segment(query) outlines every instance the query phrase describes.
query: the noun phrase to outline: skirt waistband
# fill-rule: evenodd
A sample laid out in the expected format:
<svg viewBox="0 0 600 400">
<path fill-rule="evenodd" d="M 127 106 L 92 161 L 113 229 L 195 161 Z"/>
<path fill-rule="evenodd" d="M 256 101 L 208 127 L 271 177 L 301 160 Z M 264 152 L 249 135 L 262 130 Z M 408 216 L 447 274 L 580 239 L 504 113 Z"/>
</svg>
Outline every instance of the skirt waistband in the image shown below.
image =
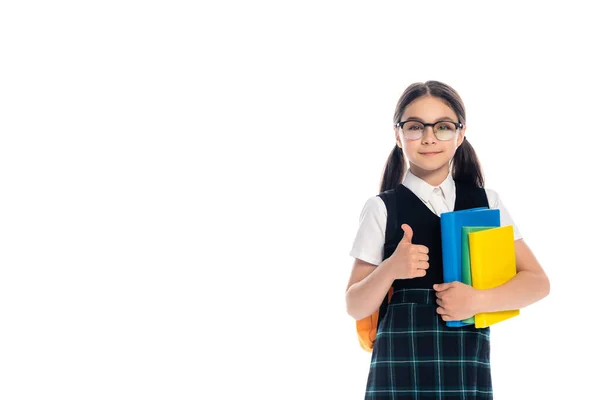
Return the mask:
<svg viewBox="0 0 600 400">
<path fill-rule="evenodd" d="M 436 302 L 437 296 L 436 298 L 435 290 L 431 289 L 396 289 L 393 293 L 390 304 L 414 303 L 423 304 L 437 304 Z"/>
</svg>

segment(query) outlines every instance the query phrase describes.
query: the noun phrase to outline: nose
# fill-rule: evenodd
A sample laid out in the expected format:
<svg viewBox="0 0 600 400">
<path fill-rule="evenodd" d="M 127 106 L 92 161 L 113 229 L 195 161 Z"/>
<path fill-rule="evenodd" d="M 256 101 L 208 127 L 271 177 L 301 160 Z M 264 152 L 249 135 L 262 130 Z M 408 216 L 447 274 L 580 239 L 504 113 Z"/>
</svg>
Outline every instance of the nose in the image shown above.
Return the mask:
<svg viewBox="0 0 600 400">
<path fill-rule="evenodd" d="M 437 139 L 433 131 L 433 127 L 431 126 L 426 126 L 424 129 L 422 139 L 422 143 L 425 144 L 435 143 Z"/>
</svg>

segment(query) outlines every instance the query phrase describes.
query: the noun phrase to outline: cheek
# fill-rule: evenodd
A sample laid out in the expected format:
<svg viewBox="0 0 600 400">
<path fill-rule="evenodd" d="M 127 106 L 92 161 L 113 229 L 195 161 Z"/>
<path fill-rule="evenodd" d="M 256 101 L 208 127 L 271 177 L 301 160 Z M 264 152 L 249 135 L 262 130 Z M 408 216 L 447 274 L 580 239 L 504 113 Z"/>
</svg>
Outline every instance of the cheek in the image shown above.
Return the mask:
<svg viewBox="0 0 600 400">
<path fill-rule="evenodd" d="M 456 152 L 456 149 L 452 147 L 447 151 L 446 155 L 447 154 L 448 161 L 451 161 L 453 158 Z"/>
<path fill-rule="evenodd" d="M 454 139 L 445 144 L 445 149 L 448 153 L 453 155 L 456 151 L 458 147 L 458 139 Z"/>
<path fill-rule="evenodd" d="M 418 140 L 411 141 L 405 140 L 403 140 L 403 148 L 408 152 L 412 152 L 416 151 L 419 147 L 420 145 L 420 141 Z"/>
</svg>

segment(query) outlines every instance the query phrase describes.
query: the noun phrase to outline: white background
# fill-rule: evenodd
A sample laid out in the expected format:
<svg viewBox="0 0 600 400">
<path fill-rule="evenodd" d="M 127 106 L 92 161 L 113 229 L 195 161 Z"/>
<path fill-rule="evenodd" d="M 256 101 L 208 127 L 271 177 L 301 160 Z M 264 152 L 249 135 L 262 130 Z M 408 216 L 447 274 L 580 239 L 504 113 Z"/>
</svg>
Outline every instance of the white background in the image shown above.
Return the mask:
<svg viewBox="0 0 600 400">
<path fill-rule="evenodd" d="M 352 319 L 345 312 L 344 292 L 353 259 L 348 256 L 364 201 L 377 192 L 380 175 L 394 141 L 391 126 L 396 100 L 409 83 L 434 79 L 448 83 L 461 93 L 467 109 L 468 137 L 481 159 L 488 187 L 497 190 L 551 280 L 552 295 L 492 330 L 492 366 L 496 399 L 593 398 L 599 353 L 596 333 L 598 276 L 598 207 L 596 171 L 600 147 L 598 115 L 597 17 L 584 2 L 498 2 L 386 2 L 216 2 L 212 3 L 151 1 L 51 2 L 6 1 L 0 7 L 0 399 L 362 399 L 369 366 L 369 354 L 359 348 Z"/>
</svg>

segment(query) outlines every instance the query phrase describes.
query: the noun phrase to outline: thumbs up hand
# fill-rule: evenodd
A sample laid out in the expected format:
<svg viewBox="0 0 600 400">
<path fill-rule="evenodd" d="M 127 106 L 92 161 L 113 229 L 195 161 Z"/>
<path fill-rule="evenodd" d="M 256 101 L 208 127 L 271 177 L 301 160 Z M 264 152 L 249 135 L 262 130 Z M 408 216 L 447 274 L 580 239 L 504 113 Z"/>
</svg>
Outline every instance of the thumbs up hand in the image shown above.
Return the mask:
<svg viewBox="0 0 600 400">
<path fill-rule="evenodd" d="M 389 258 L 390 268 L 392 268 L 397 279 L 410 279 L 418 277 L 424 277 L 429 266 L 428 262 L 429 258 L 428 254 L 429 250 L 426 246 L 414 244 L 412 243 L 413 233 L 412 229 L 408 224 L 404 224 L 400 227 L 404 230 L 404 235 L 393 254 Z"/>
</svg>

